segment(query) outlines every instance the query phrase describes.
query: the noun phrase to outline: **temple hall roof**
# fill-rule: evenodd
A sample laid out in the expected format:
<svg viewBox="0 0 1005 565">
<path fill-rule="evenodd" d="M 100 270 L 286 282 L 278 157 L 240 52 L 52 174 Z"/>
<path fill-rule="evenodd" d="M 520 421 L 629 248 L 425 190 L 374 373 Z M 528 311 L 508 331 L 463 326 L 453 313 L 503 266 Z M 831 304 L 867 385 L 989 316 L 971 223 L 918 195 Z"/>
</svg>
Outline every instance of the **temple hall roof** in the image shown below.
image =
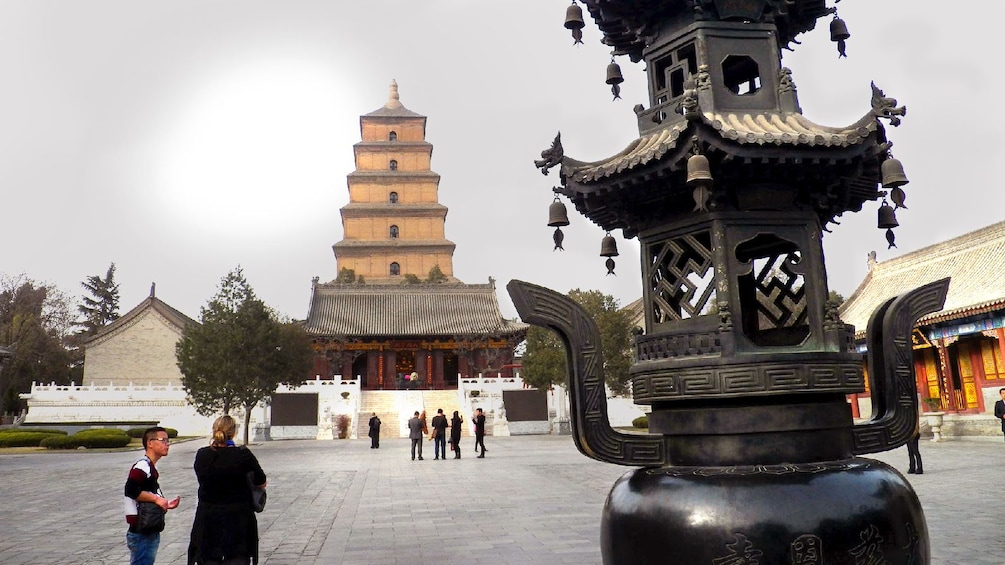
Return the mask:
<svg viewBox="0 0 1005 565">
<path fill-rule="evenodd" d="M 305 326 L 309 334 L 324 336 L 440 336 L 449 337 L 477 334 L 509 335 L 516 336 L 527 330 L 527 324 L 504 319 L 499 308 L 494 284 L 443 284 L 387 285 L 315 284 L 309 312 Z"/>
<path fill-rule="evenodd" d="M 870 254 L 870 269 L 864 280 L 839 310 L 842 320 L 856 327 L 856 334 L 864 333 L 870 316 L 884 301 L 925 284 L 947 277 L 952 278 L 943 310 L 922 317 L 918 324 L 922 325 L 957 319 L 1005 308 L 1005 222 L 1001 222 L 884 262 L 874 262 L 874 254 Z"/>
<path fill-rule="evenodd" d="M 191 324 L 199 323 L 156 297 L 152 288 L 149 296 L 135 307 L 114 321 L 104 326 L 84 343 L 85 347 L 89 344 L 101 339 L 129 326 L 147 310 L 152 310 L 163 316 L 166 320 L 177 328 L 182 329 Z"/>
</svg>

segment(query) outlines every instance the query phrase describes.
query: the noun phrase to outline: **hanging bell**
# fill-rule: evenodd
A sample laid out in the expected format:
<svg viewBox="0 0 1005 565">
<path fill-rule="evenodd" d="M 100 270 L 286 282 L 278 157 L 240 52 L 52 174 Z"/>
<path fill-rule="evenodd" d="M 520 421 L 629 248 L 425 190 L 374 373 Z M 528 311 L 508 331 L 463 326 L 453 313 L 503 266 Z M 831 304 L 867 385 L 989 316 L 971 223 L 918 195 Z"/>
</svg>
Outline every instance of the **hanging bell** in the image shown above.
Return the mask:
<svg viewBox="0 0 1005 565">
<path fill-rule="evenodd" d="M 703 154 L 696 154 L 689 157 L 686 167 L 687 174 L 686 181 L 687 185 L 704 184 L 711 184 L 713 178 L 710 171 L 710 167 L 708 159 Z"/>
<path fill-rule="evenodd" d="M 889 205 L 885 198 L 878 211 L 878 228 L 883 229 L 891 229 L 899 226 L 899 223 L 896 217 L 894 208 Z"/>
<path fill-rule="evenodd" d="M 850 36 L 847 26 L 844 20 L 835 15 L 834 19 L 830 23 L 830 37 L 832 42 L 836 42 L 848 39 Z"/>
<path fill-rule="evenodd" d="M 839 54 L 839 57 L 847 57 L 846 52 L 846 41 L 850 36 L 846 23 L 835 14 L 834 18 L 830 23 L 830 31 L 831 41 L 836 42 Z"/>
<path fill-rule="evenodd" d="M 605 257 L 611 257 L 619 255 L 615 238 L 608 232 L 605 236 L 602 241 L 600 256 Z"/>
<path fill-rule="evenodd" d="M 897 158 L 889 157 L 881 163 L 882 186 L 886 188 L 890 188 L 902 186 L 908 184 L 909 182 L 904 171 L 902 163 Z"/>
<path fill-rule="evenodd" d="M 607 67 L 606 84 L 613 85 L 622 83 L 624 79 L 619 65 L 612 59 L 611 63 Z"/>
<path fill-rule="evenodd" d="M 612 58 L 612 60 L 607 67 L 606 83 L 611 86 L 611 90 L 615 100 L 620 99 L 620 85 L 624 80 L 620 67 Z"/>
<path fill-rule="evenodd" d="M 564 205 L 557 196 L 551 204 L 549 208 L 549 220 L 547 225 L 551 227 L 557 227 L 570 225 L 565 205 Z"/>
<path fill-rule="evenodd" d="M 571 30 L 574 40 L 574 44 L 582 44 L 582 30 L 585 25 L 582 9 L 574 2 L 567 9 L 564 27 Z"/>
</svg>

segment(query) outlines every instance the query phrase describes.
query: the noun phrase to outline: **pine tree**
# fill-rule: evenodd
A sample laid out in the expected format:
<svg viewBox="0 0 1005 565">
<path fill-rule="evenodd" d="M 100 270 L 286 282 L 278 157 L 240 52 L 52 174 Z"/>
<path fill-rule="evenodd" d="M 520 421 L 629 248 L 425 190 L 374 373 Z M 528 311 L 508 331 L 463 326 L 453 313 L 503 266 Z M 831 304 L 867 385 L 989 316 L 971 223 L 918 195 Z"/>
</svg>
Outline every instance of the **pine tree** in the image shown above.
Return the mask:
<svg viewBox="0 0 1005 565">
<path fill-rule="evenodd" d="M 103 326 L 119 318 L 119 285 L 114 281 L 115 264 L 111 263 L 104 278 L 97 275 L 90 276 L 81 284 L 91 296 L 83 296 L 81 305 L 77 308 L 84 319 L 77 324 L 83 329 L 78 333 L 89 336 L 94 334 Z"/>
</svg>

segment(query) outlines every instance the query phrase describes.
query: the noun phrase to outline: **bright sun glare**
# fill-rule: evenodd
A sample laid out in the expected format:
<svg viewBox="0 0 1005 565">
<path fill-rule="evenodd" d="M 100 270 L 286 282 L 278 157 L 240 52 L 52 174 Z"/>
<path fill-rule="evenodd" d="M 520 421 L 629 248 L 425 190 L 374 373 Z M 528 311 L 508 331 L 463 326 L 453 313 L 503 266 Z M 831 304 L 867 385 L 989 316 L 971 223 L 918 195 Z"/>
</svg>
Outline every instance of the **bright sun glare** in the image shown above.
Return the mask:
<svg viewBox="0 0 1005 565">
<path fill-rule="evenodd" d="M 334 77 L 322 69 L 299 61 L 275 60 L 235 70 L 191 91 L 196 93 L 183 105 L 166 136 L 160 156 L 157 193 L 161 210 L 172 210 L 172 216 L 199 231 L 230 233 L 274 231 L 302 221 L 315 212 L 310 202 L 338 187 L 336 176 L 342 174 L 333 164 L 338 151 L 347 152 L 352 142 L 340 140 L 357 132 L 335 130 L 341 108 L 336 95 L 342 92 Z"/>
</svg>

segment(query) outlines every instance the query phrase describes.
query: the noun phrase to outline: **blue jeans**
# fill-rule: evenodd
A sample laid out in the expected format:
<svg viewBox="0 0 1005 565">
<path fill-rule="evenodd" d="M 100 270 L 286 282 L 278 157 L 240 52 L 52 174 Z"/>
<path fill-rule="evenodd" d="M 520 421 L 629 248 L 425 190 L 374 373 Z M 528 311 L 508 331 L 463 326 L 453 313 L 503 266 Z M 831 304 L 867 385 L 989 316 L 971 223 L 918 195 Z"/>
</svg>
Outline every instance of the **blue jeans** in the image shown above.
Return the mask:
<svg viewBox="0 0 1005 565">
<path fill-rule="evenodd" d="M 130 551 L 130 565 L 153 565 L 159 545 L 160 537 L 160 533 L 146 534 L 127 532 L 126 537 L 127 546 Z"/>
<path fill-rule="evenodd" d="M 434 452 L 437 458 L 446 459 L 446 441 L 445 434 L 442 434 L 434 437 Z"/>
</svg>

